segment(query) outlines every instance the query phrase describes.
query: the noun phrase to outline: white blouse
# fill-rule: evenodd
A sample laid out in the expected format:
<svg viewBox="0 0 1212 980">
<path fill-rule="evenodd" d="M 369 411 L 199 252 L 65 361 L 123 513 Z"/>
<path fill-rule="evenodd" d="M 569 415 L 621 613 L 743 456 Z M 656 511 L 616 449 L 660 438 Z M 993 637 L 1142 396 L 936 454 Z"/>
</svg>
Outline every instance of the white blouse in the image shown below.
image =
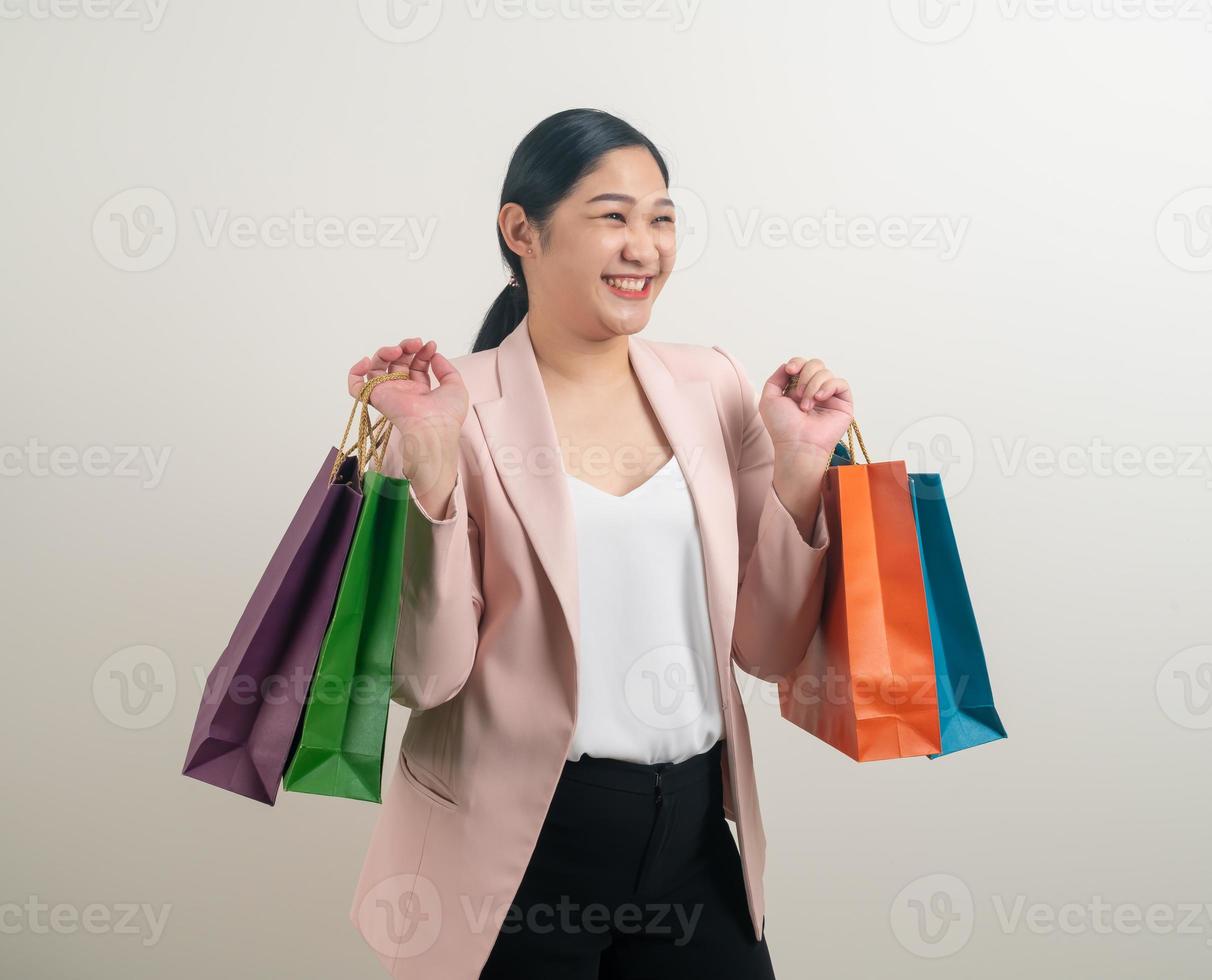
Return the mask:
<svg viewBox="0 0 1212 980">
<path fill-rule="evenodd" d="M 713 653 L 702 550 L 692 498 L 675 455 L 642 485 L 618 497 L 564 472 L 572 499 L 576 526 L 581 630 L 578 659 L 578 716 L 567 759 L 577 760 L 583 753 L 644 763 L 678 762 L 705 751 L 724 736 L 720 691 Z"/>
</svg>

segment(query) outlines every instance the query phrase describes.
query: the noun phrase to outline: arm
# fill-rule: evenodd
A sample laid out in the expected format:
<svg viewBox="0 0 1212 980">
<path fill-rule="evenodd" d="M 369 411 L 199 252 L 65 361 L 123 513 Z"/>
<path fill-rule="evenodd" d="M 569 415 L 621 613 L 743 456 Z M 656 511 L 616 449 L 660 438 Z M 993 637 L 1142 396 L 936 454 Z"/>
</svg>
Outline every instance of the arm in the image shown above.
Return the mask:
<svg viewBox="0 0 1212 980">
<path fill-rule="evenodd" d="M 731 654 L 744 672 L 773 683 L 788 675 L 801 661 L 819 624 L 825 576 L 825 552 L 830 542 L 822 503 L 810 535 L 806 538 L 774 489 L 774 448 L 758 409 L 758 398 L 741 365 L 732 355 L 717 346 L 716 350 L 728 358 L 737 376 L 743 412 L 743 429 L 737 465 L 738 495 L 739 583 Z"/>
<path fill-rule="evenodd" d="M 460 452 L 459 468 L 446 514 L 438 519 L 428 513 L 417 498 L 413 484 L 409 486 L 410 507 L 405 534 L 401 601 L 393 670 L 392 701 L 420 711 L 450 701 L 461 689 L 471 673 L 478 643 L 479 624 L 483 607 L 479 527 L 468 511 L 465 489 L 466 468 Z M 398 429 L 393 428 L 384 457 L 382 473 L 398 477 L 402 475 Z"/>
</svg>

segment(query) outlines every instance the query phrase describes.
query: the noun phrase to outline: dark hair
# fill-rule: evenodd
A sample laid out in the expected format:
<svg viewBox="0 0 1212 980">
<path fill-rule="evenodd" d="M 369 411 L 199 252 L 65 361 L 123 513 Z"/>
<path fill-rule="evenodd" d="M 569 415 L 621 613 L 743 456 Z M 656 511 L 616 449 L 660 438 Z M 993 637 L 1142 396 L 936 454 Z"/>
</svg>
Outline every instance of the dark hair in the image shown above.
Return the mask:
<svg viewBox="0 0 1212 980">
<path fill-rule="evenodd" d="M 539 122 L 520 142 L 512 155 L 503 184 L 498 209 L 511 202 L 519 204 L 539 231 L 541 242 L 546 243 L 547 224 L 554 209 L 581 179 L 593 170 L 603 155 L 618 148 L 642 146 L 652 154 L 666 183 L 669 179 L 668 170 L 662 155 L 651 141 L 627 122 L 602 110 L 575 108 L 556 113 Z M 518 282 L 517 287 L 506 285 L 488 310 L 473 346 L 473 352 L 494 348 L 515 328 L 530 308 L 520 257 L 509 249 L 498 225 L 497 238 L 501 255 Z"/>
</svg>

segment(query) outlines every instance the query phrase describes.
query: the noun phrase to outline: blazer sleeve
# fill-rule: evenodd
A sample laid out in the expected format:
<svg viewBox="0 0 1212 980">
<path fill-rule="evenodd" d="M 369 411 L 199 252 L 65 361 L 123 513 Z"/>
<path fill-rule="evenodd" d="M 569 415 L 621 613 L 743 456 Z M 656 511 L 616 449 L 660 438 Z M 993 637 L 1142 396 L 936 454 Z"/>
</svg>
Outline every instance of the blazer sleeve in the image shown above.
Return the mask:
<svg viewBox="0 0 1212 980">
<path fill-rule="evenodd" d="M 469 512 L 466 489 L 467 469 L 461 446 L 456 480 L 446 514 L 439 518 L 426 512 L 410 483 L 409 494 L 410 505 L 405 533 L 402 584 L 393 670 L 392 701 L 420 711 L 450 701 L 462 688 L 471 673 L 476 654 L 483 603 L 479 525 Z M 402 476 L 399 430 L 394 427 L 385 450 L 382 471 L 385 475 Z"/>
<path fill-rule="evenodd" d="M 739 451 L 736 457 L 739 578 L 731 656 L 746 673 L 773 683 L 786 677 L 802 660 L 820 621 L 825 575 L 825 553 L 830 543 L 822 502 L 811 535 L 805 540 L 795 521 L 778 496 L 773 485 L 773 443 L 758 410 L 758 397 L 742 366 L 728 351 L 714 347 L 731 362 L 739 385 L 743 420 Z"/>
</svg>

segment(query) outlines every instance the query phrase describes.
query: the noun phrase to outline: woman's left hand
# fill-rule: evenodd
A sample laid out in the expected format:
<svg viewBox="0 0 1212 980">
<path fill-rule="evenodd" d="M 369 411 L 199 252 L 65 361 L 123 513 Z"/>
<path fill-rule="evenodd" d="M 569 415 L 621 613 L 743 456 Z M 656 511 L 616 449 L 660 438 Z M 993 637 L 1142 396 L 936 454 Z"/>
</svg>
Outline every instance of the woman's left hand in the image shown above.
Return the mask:
<svg viewBox="0 0 1212 980">
<path fill-rule="evenodd" d="M 827 465 L 837 444 L 845 434 L 854 416 L 852 393 L 847 381 L 834 375 L 819 358 L 793 357 L 778 368 L 766 381 L 759 402 L 759 410 L 774 445 L 776 461 L 783 455 L 795 456 L 804 451 L 821 453 Z"/>
</svg>

